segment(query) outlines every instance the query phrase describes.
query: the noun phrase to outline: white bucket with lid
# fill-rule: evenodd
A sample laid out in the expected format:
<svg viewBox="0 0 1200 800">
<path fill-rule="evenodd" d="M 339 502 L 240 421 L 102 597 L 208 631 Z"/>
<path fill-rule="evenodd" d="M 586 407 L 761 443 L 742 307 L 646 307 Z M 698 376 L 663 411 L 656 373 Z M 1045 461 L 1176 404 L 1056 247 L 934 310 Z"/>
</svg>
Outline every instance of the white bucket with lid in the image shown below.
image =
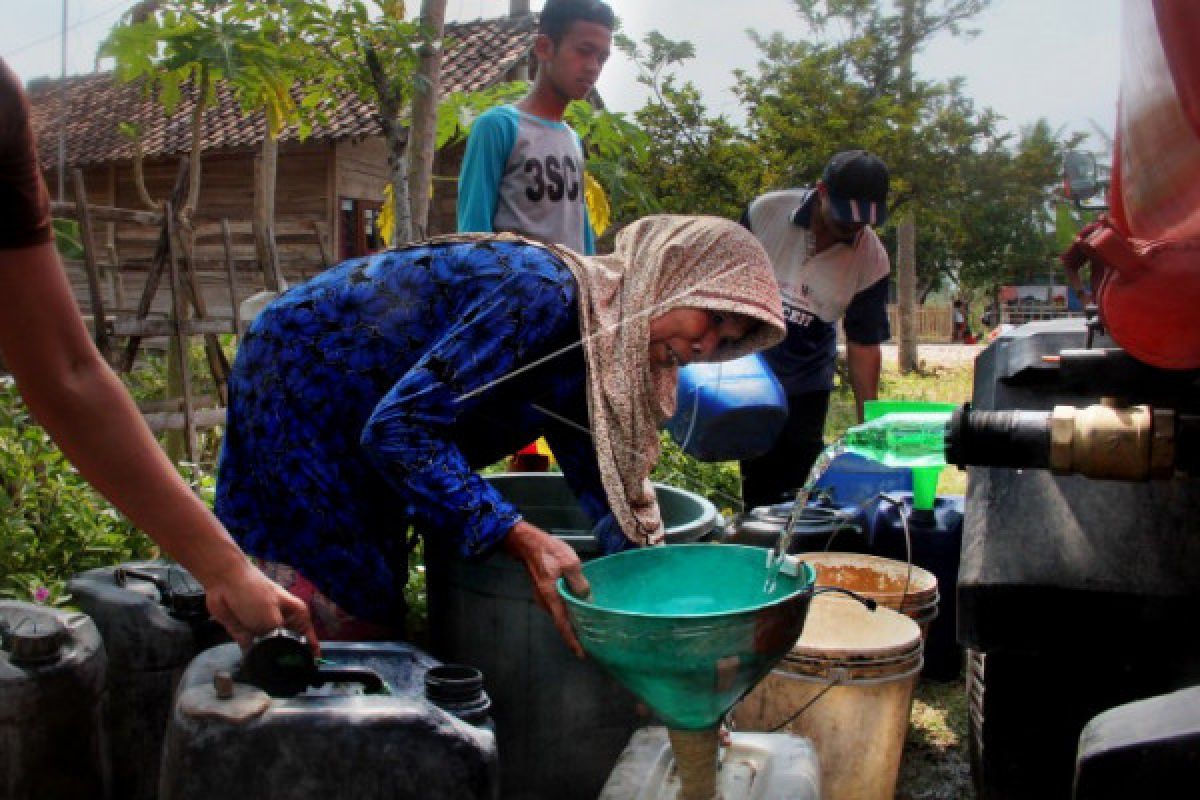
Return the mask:
<svg viewBox="0 0 1200 800">
<path fill-rule="evenodd" d="M 871 612 L 856 600 L 836 595 L 821 595 L 813 599 L 802 635 L 787 657 L 735 707 L 734 720 L 738 730 L 771 731 L 782 725 L 790 732 L 813 740 L 820 764 L 824 800 L 890 800 L 894 795 L 910 715 L 912 696 L 922 664 L 922 639 L 919 625 L 907 615 L 881 606 Z"/>
<path fill-rule="evenodd" d="M 868 554 L 845 552 L 806 552 L 795 556 L 813 566 L 816 573 L 816 582 L 819 587 L 838 586 L 875 600 L 879 605 L 902 612 L 918 623 L 924 641 L 928 634 L 930 624 L 937 617 L 940 597 L 937 577 L 926 569 L 905 562 Z"/>
</svg>

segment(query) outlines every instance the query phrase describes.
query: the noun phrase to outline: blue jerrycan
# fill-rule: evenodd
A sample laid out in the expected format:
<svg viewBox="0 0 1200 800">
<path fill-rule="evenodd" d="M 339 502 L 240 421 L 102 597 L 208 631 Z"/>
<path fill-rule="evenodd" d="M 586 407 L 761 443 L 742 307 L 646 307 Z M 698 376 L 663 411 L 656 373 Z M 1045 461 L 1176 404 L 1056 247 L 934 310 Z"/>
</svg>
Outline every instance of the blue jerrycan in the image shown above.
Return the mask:
<svg viewBox="0 0 1200 800">
<path fill-rule="evenodd" d="M 728 362 L 690 364 L 679 369 L 676 412 L 666 425 L 667 431 L 686 453 L 702 461 L 726 461 L 752 458 L 763 454 L 771 447 L 786 422 L 788 410 L 786 396 L 781 385 L 760 354 L 756 353 Z"/>
</svg>

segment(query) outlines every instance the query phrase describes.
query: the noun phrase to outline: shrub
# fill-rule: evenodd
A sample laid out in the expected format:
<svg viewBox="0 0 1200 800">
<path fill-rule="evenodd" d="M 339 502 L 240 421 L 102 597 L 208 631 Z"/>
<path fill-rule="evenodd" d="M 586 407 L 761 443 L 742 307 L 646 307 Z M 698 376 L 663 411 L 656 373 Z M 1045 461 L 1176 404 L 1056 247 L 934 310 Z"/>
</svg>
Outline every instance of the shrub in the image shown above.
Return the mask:
<svg viewBox="0 0 1200 800">
<path fill-rule="evenodd" d="M 113 509 L 77 472 L 41 427 L 35 424 L 11 381 L 0 386 L 0 596 L 30 601 L 60 604 L 65 600 L 65 582 L 79 571 L 155 555 L 153 543 Z"/>
</svg>

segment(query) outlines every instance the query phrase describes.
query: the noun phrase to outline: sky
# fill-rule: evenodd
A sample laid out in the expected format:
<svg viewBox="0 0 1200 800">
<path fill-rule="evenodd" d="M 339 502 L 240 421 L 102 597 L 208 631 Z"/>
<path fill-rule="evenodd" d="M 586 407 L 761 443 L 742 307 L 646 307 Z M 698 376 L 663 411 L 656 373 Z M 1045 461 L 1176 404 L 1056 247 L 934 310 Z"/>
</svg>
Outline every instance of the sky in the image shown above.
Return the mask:
<svg viewBox="0 0 1200 800">
<path fill-rule="evenodd" d="M 1119 66 L 1118 32 L 1121 0 L 993 0 L 992 7 L 973 20 L 980 34 L 969 41 L 943 35 L 931 43 L 915 62 L 918 75 L 926 79 L 964 78 L 966 95 L 974 99 L 978 108 L 990 107 L 1003 117 L 1005 129 L 1014 132 L 1044 116 L 1054 128 L 1091 133 L 1096 125 L 1110 134 L 1114 126 Z M 801 39 L 805 32 L 790 0 L 609 0 L 627 35 L 638 41 L 653 29 L 670 39 L 691 41 L 697 56 L 676 72 L 680 81 L 690 80 L 698 87 L 709 110 L 739 121 L 744 115 L 731 91 L 734 69 L 754 70 L 759 54 L 745 31 L 750 28 L 764 35 L 780 30 L 789 39 Z M 0 0 L 5 25 L 0 26 L 0 55 L 23 80 L 61 73 L 62 0 Z M 97 44 L 133 1 L 129 0 L 67 0 L 67 74 L 92 71 Z M 635 82 L 636 68 L 616 51 L 599 80 L 598 89 L 610 110 L 633 111 L 644 103 L 648 92 Z M 508 13 L 510 0 L 447 0 L 448 20 L 468 20 Z M 543 0 L 531 0 L 532 9 L 539 10 Z M 410 10 L 419 7 L 419 0 L 409 0 Z"/>
</svg>

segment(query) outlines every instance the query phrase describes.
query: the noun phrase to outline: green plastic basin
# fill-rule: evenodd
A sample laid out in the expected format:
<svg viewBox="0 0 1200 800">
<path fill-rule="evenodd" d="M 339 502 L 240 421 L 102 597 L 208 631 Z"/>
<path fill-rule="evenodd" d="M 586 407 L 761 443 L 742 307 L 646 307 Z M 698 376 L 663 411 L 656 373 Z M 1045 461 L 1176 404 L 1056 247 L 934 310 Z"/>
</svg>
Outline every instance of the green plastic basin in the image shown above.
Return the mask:
<svg viewBox="0 0 1200 800">
<path fill-rule="evenodd" d="M 757 547 L 707 544 L 681 544 L 631 550 L 584 563 L 583 570 L 593 592 L 586 600 L 574 596 L 560 579 L 558 589 L 566 601 L 572 624 L 586 652 L 674 728 L 699 731 L 716 726 L 726 711 L 765 676 L 799 638 L 814 590 L 815 571 L 804 563 L 796 576 L 780 574 L 772 591 L 765 590 L 769 552 Z"/>
</svg>

